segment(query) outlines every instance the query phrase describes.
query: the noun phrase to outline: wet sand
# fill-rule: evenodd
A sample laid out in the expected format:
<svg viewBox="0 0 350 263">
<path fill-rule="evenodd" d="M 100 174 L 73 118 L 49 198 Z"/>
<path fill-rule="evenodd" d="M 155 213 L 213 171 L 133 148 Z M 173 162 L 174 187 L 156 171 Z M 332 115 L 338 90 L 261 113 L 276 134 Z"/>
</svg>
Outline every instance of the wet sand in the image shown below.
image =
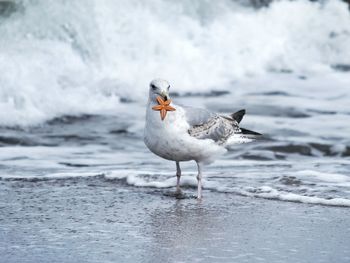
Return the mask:
<svg viewBox="0 0 350 263">
<path fill-rule="evenodd" d="M 159 189 L 131 187 L 119 180 L 109 180 L 94 177 L 88 178 L 54 179 L 44 180 L 0 180 L 0 248 L 1 262 L 187 262 L 350 262 L 350 209 L 341 207 L 331 207 L 270 200 L 213 192 L 204 190 L 204 201 L 198 202 L 192 195 L 196 190 L 192 188 L 184 188 L 185 199 L 176 199 L 170 195 L 173 189 Z"/>
</svg>

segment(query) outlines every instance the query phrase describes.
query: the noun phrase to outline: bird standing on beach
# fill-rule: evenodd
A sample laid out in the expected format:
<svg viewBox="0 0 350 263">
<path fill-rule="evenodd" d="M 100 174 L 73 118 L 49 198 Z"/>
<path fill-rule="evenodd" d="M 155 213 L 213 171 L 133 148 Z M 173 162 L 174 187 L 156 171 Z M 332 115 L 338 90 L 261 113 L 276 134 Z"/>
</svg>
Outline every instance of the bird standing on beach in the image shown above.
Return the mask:
<svg viewBox="0 0 350 263">
<path fill-rule="evenodd" d="M 181 106 L 173 104 L 169 96 L 170 85 L 166 80 L 156 79 L 150 83 L 149 96 L 146 113 L 146 120 L 144 134 L 144 142 L 151 152 L 165 159 L 176 162 L 177 192 L 180 193 L 180 179 L 181 175 L 180 162 L 193 160 L 197 163 L 198 171 L 197 179 L 198 183 L 198 191 L 197 198 L 202 199 L 202 170 L 203 164 L 208 164 L 214 161 L 217 156 L 226 152 L 226 147 L 233 144 L 249 142 L 261 134 L 241 128 L 240 129 L 239 124 L 245 114 L 245 110 L 241 110 L 228 116 L 223 116 L 203 109 Z"/>
</svg>

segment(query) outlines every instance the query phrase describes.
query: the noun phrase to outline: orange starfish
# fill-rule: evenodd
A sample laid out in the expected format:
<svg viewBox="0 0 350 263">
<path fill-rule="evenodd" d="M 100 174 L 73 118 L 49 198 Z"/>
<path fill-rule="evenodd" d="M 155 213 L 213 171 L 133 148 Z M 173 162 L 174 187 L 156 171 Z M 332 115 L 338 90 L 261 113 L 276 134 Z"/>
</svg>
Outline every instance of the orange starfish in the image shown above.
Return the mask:
<svg viewBox="0 0 350 263">
<path fill-rule="evenodd" d="M 176 109 L 169 105 L 173 101 L 169 99 L 165 101 L 159 96 L 156 99 L 159 104 L 151 108 L 156 111 L 160 111 L 161 120 L 164 120 L 166 116 L 168 110 L 169 111 L 175 111 Z"/>
</svg>

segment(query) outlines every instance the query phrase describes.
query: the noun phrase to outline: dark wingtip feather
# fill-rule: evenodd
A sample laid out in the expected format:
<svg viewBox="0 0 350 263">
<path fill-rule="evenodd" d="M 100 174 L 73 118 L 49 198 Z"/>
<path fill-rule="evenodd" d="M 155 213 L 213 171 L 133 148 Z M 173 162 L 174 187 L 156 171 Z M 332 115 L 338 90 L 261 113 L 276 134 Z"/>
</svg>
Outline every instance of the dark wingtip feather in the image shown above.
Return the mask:
<svg viewBox="0 0 350 263">
<path fill-rule="evenodd" d="M 232 114 L 231 115 L 232 118 L 238 122 L 236 123 L 240 123 L 243 118 L 243 116 L 244 116 L 246 112 L 245 109 L 241 109 L 243 110 L 240 110 Z"/>
<path fill-rule="evenodd" d="M 259 133 L 254 131 L 249 130 L 244 128 L 240 128 L 243 134 L 248 135 L 261 136 L 263 135 Z"/>
</svg>

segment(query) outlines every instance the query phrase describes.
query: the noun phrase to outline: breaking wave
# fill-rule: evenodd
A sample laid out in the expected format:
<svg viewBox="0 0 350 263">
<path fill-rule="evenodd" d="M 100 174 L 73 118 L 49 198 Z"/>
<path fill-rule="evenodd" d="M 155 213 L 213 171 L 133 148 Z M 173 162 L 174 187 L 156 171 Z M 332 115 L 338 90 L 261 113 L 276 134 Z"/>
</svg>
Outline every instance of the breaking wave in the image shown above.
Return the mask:
<svg viewBox="0 0 350 263">
<path fill-rule="evenodd" d="M 18 0 L 6 2 L 9 6 L 0 12 L 0 73 L 0 125 L 7 126 L 37 124 L 65 114 L 86 114 L 117 110 L 121 99 L 126 97 L 142 102 L 150 79 L 160 76 L 169 79 L 178 92 L 218 90 L 231 90 L 233 81 L 263 75 L 269 72 L 289 72 L 320 75 L 338 69 L 346 69 L 350 62 L 350 16 L 347 5 L 339 0 L 314 2 L 304 0 L 272 2 L 268 7 L 256 8 L 241 4 L 237 1 L 177 1 L 159 0 L 143 1 L 139 0 L 73 1 Z"/>
</svg>

